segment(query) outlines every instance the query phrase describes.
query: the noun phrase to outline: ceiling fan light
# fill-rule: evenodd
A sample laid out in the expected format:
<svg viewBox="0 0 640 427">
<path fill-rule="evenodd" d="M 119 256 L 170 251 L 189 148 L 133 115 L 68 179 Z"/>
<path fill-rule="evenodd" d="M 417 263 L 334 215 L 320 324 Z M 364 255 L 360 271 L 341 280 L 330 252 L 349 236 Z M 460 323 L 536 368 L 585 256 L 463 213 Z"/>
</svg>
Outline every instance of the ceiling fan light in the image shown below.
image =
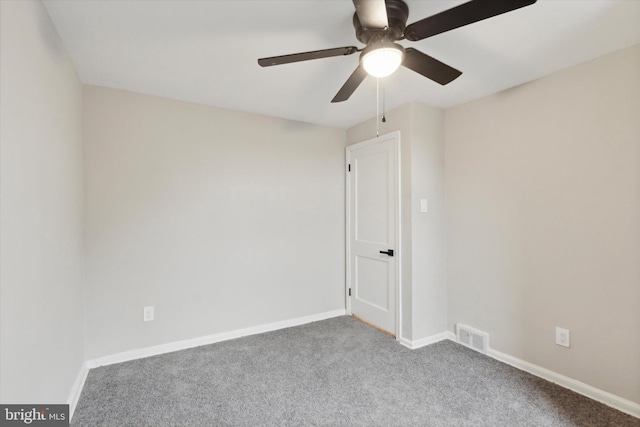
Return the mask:
<svg viewBox="0 0 640 427">
<path fill-rule="evenodd" d="M 362 61 L 362 65 L 368 74 L 377 78 L 382 78 L 390 75 L 397 70 L 402 63 L 404 58 L 404 49 L 399 45 L 392 43 L 386 43 L 381 45 L 375 46 L 370 50 L 364 49 L 361 61 Z"/>
</svg>

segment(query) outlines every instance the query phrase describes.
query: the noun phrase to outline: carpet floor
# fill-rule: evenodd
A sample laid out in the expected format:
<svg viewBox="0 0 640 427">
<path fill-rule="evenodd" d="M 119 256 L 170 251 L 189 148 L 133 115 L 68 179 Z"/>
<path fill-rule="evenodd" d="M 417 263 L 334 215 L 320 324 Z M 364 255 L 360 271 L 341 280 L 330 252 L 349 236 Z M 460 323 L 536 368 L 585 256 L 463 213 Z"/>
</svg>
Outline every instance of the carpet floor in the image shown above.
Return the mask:
<svg viewBox="0 0 640 427">
<path fill-rule="evenodd" d="M 636 426 L 640 426 L 640 420 L 495 360 L 450 341 L 443 341 L 415 350 L 407 349 L 388 336 L 348 316 L 344 316 L 305 325 L 133 361 L 91 369 L 70 426 L 409 426 Z"/>
</svg>

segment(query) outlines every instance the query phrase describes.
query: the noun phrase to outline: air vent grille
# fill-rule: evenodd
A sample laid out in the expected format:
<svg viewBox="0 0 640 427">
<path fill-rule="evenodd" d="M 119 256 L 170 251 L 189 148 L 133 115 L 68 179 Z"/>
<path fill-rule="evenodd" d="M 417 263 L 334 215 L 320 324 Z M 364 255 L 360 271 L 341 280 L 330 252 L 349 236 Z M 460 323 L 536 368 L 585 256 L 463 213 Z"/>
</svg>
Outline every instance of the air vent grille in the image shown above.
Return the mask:
<svg viewBox="0 0 640 427">
<path fill-rule="evenodd" d="M 486 354 L 488 347 L 489 335 L 485 332 L 476 329 L 463 324 L 456 324 L 457 340 L 458 342 L 472 349 L 480 352 Z"/>
</svg>

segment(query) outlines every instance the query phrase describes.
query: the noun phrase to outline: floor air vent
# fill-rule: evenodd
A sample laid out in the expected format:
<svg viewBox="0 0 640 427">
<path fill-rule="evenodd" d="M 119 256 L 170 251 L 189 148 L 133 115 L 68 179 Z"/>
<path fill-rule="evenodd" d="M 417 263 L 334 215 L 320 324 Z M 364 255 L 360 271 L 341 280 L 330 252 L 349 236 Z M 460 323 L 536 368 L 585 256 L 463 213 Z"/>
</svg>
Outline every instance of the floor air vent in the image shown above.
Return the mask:
<svg viewBox="0 0 640 427">
<path fill-rule="evenodd" d="M 457 337 L 457 341 L 462 344 L 470 348 L 485 354 L 487 353 L 489 335 L 486 333 L 462 324 L 456 324 Z"/>
</svg>

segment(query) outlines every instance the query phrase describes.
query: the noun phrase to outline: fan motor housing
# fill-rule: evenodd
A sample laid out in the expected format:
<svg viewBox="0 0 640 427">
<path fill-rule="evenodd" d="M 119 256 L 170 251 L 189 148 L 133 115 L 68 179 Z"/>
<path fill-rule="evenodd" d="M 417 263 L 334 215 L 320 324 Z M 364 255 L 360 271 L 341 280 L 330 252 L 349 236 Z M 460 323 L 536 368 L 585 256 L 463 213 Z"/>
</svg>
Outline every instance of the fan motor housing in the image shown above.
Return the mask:
<svg viewBox="0 0 640 427">
<path fill-rule="evenodd" d="M 395 41 L 404 38 L 404 32 L 409 13 L 409 9 L 406 3 L 401 0 L 386 0 L 386 5 L 388 28 L 384 29 L 374 28 L 367 28 L 363 27 L 356 13 L 353 17 L 353 24 L 356 32 L 356 36 L 359 41 L 368 45 L 370 41 L 384 40 L 385 41 Z"/>
</svg>

